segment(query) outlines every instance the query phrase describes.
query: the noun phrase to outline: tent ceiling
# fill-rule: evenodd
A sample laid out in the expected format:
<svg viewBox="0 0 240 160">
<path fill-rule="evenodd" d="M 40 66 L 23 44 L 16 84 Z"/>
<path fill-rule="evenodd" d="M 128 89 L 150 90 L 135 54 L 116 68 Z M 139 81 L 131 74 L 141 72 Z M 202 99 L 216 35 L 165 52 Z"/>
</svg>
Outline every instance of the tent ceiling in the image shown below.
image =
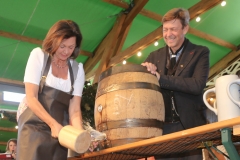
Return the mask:
<svg viewBox="0 0 240 160">
<path fill-rule="evenodd" d="M 71 19 L 77 22 L 80 26 L 84 38 L 82 46 L 82 51 L 77 61 L 84 63 L 85 70 L 88 78 L 95 74 L 94 67 L 97 68 L 97 65 L 104 52 L 98 53 L 100 58 L 92 61 L 94 55 L 95 57 L 97 48 L 108 34 L 122 13 L 129 6 L 130 0 L 121 1 L 119 0 L 98 0 L 90 1 L 82 0 L 74 1 L 54 0 L 50 1 L 32 0 L 24 0 L 20 1 L 12 0 L 0 1 L 1 10 L 0 11 L 0 52 L 1 56 L 0 63 L 0 79 L 23 81 L 24 70 L 30 51 L 35 47 L 40 46 L 49 28 L 57 21 L 61 19 Z M 240 0 L 235 0 L 227 1 L 227 5 L 223 8 L 220 4 L 221 0 L 178 0 L 180 1 L 170 0 L 166 1 L 160 0 L 143 1 L 136 1 L 135 6 L 130 13 L 135 12 L 129 19 L 131 23 L 129 23 L 129 31 L 125 33 L 126 39 L 123 39 L 123 44 L 119 51 L 121 53 L 109 60 L 111 65 L 116 65 L 127 57 L 127 62 L 140 64 L 148 55 L 152 51 L 164 45 L 164 41 L 161 38 L 160 28 L 157 36 L 150 33 L 157 30 L 161 25 L 161 17 L 170 9 L 176 7 L 181 7 L 189 9 L 191 15 L 190 30 L 187 36 L 192 42 L 209 47 L 211 52 L 210 57 L 210 61 L 211 67 L 229 54 L 232 54 L 231 61 L 240 53 L 235 52 L 240 42 L 239 30 L 240 26 L 240 22 L 237 17 L 238 13 L 238 6 L 240 6 Z M 197 23 L 194 18 L 201 15 L 201 21 Z M 142 57 L 135 56 L 137 51 L 142 51 Z M 159 46 L 155 47 L 152 42 L 159 40 Z M 221 72 L 217 68 L 216 71 Z M 138 7 L 141 9 L 136 9 Z"/>
</svg>

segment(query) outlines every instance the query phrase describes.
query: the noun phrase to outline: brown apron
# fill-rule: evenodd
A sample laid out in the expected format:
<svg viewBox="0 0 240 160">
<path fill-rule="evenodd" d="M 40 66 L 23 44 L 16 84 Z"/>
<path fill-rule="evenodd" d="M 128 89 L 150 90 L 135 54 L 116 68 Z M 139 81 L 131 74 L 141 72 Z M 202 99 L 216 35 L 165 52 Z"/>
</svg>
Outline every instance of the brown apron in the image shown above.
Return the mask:
<svg viewBox="0 0 240 160">
<path fill-rule="evenodd" d="M 27 108 L 22 114 L 19 118 L 18 123 L 18 135 L 17 156 L 17 160 L 67 160 L 67 148 L 60 145 L 58 139 L 51 137 L 51 130 L 49 126 L 35 115 L 30 108 Z M 48 73 L 51 62 L 51 58 L 49 57 L 40 83 L 39 88 L 38 99 L 44 108 L 59 124 L 64 125 L 68 124 L 68 114 L 69 102 L 72 97 L 72 93 L 73 87 L 71 90 L 70 94 L 50 87 L 45 85 L 45 81 L 47 73 Z M 72 68 L 70 62 L 68 61 L 69 70 L 71 79 L 71 85 L 73 86 L 74 81 Z"/>
</svg>

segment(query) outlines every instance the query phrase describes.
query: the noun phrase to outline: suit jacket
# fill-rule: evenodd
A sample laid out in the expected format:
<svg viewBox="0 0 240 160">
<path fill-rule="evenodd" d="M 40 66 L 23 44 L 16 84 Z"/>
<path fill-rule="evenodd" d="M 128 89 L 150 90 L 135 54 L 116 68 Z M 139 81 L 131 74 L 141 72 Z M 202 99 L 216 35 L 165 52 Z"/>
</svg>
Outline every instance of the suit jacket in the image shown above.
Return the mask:
<svg viewBox="0 0 240 160">
<path fill-rule="evenodd" d="M 159 82 L 161 90 L 169 90 L 174 91 L 174 96 L 176 104 L 177 109 L 180 116 L 180 119 L 185 128 L 185 129 L 194 127 L 206 124 L 206 119 L 204 114 L 206 108 L 203 101 L 203 90 L 205 87 L 208 76 L 209 70 L 209 48 L 202 46 L 193 44 L 189 41 L 187 45 L 182 54 L 182 56 L 179 62 L 174 76 L 167 75 L 166 70 L 167 70 L 166 66 L 168 61 L 169 61 L 167 57 L 169 53 L 166 53 L 166 47 L 164 47 L 152 52 L 144 62 L 150 62 L 156 65 L 157 69 L 160 74 L 160 78 Z"/>
</svg>

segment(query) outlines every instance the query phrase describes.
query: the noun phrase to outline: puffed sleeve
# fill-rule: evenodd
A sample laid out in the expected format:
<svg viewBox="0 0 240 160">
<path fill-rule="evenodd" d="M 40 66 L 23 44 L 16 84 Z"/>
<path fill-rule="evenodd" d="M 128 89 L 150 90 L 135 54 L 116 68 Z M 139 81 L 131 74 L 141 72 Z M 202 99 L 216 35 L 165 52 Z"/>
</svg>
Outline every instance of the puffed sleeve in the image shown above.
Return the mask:
<svg viewBox="0 0 240 160">
<path fill-rule="evenodd" d="M 26 69 L 25 67 L 24 83 L 27 82 L 32 83 L 38 85 L 39 85 L 41 76 L 41 70 L 42 70 L 44 54 L 40 47 L 33 49 L 31 52 L 27 62 Z"/>
<path fill-rule="evenodd" d="M 83 64 L 81 63 L 79 63 L 78 68 L 78 73 L 76 79 L 74 83 L 74 88 L 73 95 L 80 96 L 81 98 L 82 94 L 85 80 L 85 73 L 83 68 Z"/>
</svg>

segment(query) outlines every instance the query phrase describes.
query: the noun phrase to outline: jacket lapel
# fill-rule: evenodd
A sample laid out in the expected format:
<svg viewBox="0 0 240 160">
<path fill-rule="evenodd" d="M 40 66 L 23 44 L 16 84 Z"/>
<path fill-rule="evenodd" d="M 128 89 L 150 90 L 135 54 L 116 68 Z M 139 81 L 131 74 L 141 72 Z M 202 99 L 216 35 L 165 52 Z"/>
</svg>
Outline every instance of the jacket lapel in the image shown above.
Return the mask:
<svg viewBox="0 0 240 160">
<path fill-rule="evenodd" d="M 186 67 L 191 60 L 194 55 L 195 51 L 194 47 L 191 42 L 188 42 L 187 46 L 185 47 L 187 47 L 182 54 L 182 56 L 178 64 L 177 70 L 176 71 L 175 76 L 178 76 Z"/>
<path fill-rule="evenodd" d="M 161 52 L 159 53 L 160 57 L 158 58 L 161 58 L 157 60 L 157 65 L 159 66 L 157 66 L 159 74 L 160 73 L 161 74 L 165 74 L 167 62 L 167 54 L 169 54 L 165 52 Z M 164 51 L 166 51 L 166 47 L 165 45 Z M 164 63 L 159 63 L 159 62 L 163 62 Z M 164 60 L 161 60 L 162 59 Z"/>
</svg>

